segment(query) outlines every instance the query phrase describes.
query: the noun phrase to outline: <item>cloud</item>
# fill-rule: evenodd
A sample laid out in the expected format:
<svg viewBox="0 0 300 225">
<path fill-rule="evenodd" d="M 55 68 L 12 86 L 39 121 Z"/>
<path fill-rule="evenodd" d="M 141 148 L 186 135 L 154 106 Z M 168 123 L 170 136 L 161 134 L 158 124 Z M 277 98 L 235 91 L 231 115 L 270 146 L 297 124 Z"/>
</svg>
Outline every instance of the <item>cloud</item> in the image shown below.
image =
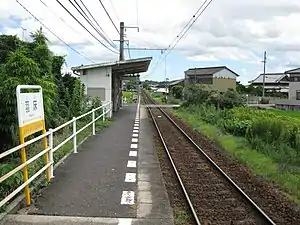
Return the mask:
<svg viewBox="0 0 300 225">
<path fill-rule="evenodd" d="M 176 47 L 173 51 L 192 61 L 214 61 L 218 65 L 227 60 L 246 63 L 248 67 L 239 71 L 253 77 L 252 73 L 260 70 L 263 51 L 267 50 L 274 58 L 268 62 L 268 69 L 273 70 L 280 69 L 290 66 L 299 65 L 298 61 L 300 49 L 299 45 L 300 35 L 297 21 L 300 21 L 300 0 L 246 0 L 242 1 L 232 0 L 213 0 L 211 4 Z M 140 26 L 140 32 L 131 28 L 126 29 L 126 39 L 130 39 L 130 45 L 137 47 L 167 47 L 194 14 L 201 3 L 197 0 L 166 0 L 138 1 L 138 8 L 139 16 L 137 16 L 136 0 L 102 0 L 118 28 L 121 17 L 127 26 Z M 118 55 L 110 52 L 82 28 L 56 1 L 36 0 L 27 1 L 18 0 L 36 16 L 50 29 L 62 39 L 95 61 L 103 61 L 116 60 Z M 32 32 L 40 27 L 40 23 L 33 18 L 21 7 L 15 1 L 7 0 L 2 0 L 0 7 L 0 32 L 8 34 L 16 34 L 21 37 L 24 33 L 20 27 L 27 29 L 26 38 Z M 119 36 L 114 27 L 102 8 L 98 0 L 85 0 L 84 2 L 111 40 L 117 40 Z M 57 53 L 65 53 L 70 50 L 45 28 L 44 30 L 50 41 L 52 50 Z M 102 41 L 103 40 L 96 31 L 92 29 L 89 25 L 67 0 L 60 0 L 80 22 Z"/>
</svg>

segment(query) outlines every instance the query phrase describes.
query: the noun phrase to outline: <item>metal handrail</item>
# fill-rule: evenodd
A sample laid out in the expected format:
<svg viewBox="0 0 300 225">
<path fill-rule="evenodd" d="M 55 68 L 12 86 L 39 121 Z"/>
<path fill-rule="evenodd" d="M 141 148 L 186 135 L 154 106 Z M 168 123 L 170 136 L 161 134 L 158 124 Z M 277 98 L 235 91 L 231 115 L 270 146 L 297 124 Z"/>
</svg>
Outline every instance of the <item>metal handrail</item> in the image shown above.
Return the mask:
<svg viewBox="0 0 300 225">
<path fill-rule="evenodd" d="M 34 174 L 26 181 L 25 181 L 17 188 L 9 194 L 3 199 L 0 199 L 0 208 L 15 196 L 23 189 L 39 176 L 43 172 L 50 168 L 50 177 L 53 178 L 54 162 L 52 154 L 73 138 L 73 153 L 77 153 L 77 135 L 82 131 L 88 127 L 92 125 L 92 134 L 95 135 L 96 130 L 95 126 L 95 122 L 102 117 L 104 122 L 107 113 L 112 112 L 112 102 L 107 102 L 101 106 L 93 109 L 90 111 L 77 117 L 73 117 L 73 119 L 53 129 L 49 129 L 49 131 L 22 144 L 8 150 L 0 154 L 0 159 L 1 159 L 9 155 L 46 137 L 48 137 L 48 147 L 32 157 L 25 162 L 0 177 L 0 184 L 10 177 L 12 176 L 42 156 L 48 153 L 49 162 L 46 163 L 46 165 Z M 73 133 L 55 147 L 53 147 L 53 134 L 59 130 L 71 124 L 73 124 Z M 92 120 L 82 128 L 78 130 L 76 128 L 76 121 L 89 115 L 92 114 Z M 102 114 L 95 119 L 95 112 L 102 109 Z"/>
</svg>

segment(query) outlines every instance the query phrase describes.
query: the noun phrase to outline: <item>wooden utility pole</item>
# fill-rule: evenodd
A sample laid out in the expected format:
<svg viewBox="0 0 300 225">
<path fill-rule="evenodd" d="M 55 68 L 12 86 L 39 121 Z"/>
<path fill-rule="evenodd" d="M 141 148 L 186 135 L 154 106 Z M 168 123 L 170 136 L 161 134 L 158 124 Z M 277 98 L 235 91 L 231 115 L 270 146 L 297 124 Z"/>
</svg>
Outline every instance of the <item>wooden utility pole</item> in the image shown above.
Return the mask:
<svg viewBox="0 0 300 225">
<path fill-rule="evenodd" d="M 267 55 L 266 50 L 264 53 L 264 58 L 262 62 L 264 63 L 263 72 L 263 89 L 262 98 L 266 97 L 265 96 L 265 79 L 266 69 Z"/>
</svg>

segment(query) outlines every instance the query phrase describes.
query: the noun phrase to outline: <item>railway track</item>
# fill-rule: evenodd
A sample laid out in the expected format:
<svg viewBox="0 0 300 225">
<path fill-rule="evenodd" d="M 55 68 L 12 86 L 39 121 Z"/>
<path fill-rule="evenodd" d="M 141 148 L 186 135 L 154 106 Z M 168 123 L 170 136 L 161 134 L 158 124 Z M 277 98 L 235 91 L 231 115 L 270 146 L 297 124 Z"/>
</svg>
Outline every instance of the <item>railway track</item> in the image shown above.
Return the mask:
<svg viewBox="0 0 300 225">
<path fill-rule="evenodd" d="M 150 115 L 156 128 L 161 140 L 187 201 L 195 220 L 196 224 L 237 224 L 241 225 L 260 224 L 275 224 L 252 199 L 243 192 L 220 168 L 179 126 L 172 120 L 164 110 L 159 107 L 151 108 L 147 107 Z M 146 93 L 143 93 L 143 99 L 146 104 L 156 104 Z"/>
</svg>

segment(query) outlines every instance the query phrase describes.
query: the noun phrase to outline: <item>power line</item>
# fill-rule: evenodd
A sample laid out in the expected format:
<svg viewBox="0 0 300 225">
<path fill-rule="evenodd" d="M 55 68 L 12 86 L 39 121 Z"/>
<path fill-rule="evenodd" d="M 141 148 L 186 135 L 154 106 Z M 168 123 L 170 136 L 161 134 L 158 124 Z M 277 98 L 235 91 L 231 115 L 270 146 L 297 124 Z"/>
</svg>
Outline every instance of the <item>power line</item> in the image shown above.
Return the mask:
<svg viewBox="0 0 300 225">
<path fill-rule="evenodd" d="M 80 14 L 97 33 L 112 47 L 117 50 L 116 48 L 117 47 L 112 44 L 111 43 L 104 35 L 104 34 L 100 33 L 102 32 L 98 30 L 87 15 L 83 10 L 79 4 L 78 4 L 76 0 L 74 0 L 75 4 L 80 8 L 78 9 L 74 4 L 74 3 L 69 0 L 69 1 L 71 4 Z"/>
<path fill-rule="evenodd" d="M 50 29 L 35 16 L 23 5 L 17 0 L 15 1 L 25 10 L 36 20 L 43 26 L 52 34 L 59 40 L 75 52 L 87 60 L 93 63 L 95 63 L 95 61 L 93 61 L 87 58 L 82 54 L 78 51 L 72 47 L 67 43 L 64 41 L 59 37 Z"/>
<path fill-rule="evenodd" d="M 72 16 L 73 19 L 77 21 L 77 23 L 78 23 L 91 35 L 103 46 L 112 52 L 116 54 L 118 54 L 118 52 L 116 52 L 113 50 L 112 50 L 105 45 L 94 35 L 78 20 L 75 16 L 71 13 L 70 12 L 59 0 L 56 0 L 63 9 L 68 12 L 69 15 Z"/>
<path fill-rule="evenodd" d="M 209 0 L 205 0 L 201 5 L 196 12 L 185 26 L 171 43 L 168 48 L 160 57 L 157 63 L 154 68 L 150 73 L 149 75 L 150 75 L 154 72 L 157 67 L 162 61 L 159 60 L 163 57 L 163 54 L 165 54 L 163 61 L 166 58 L 170 52 L 174 49 L 179 42 L 185 35 L 190 29 L 193 25 L 207 8 L 211 3 L 213 1 L 211 0 L 206 4 L 206 2 Z M 172 43 L 177 39 L 176 43 L 171 47 Z M 186 28 L 187 28 L 185 31 L 183 30 Z M 196 14 L 199 13 L 198 15 Z M 204 6 L 205 4 L 205 8 Z"/>
<path fill-rule="evenodd" d="M 86 6 L 83 2 L 84 1 L 80 0 L 81 3 L 84 7 L 88 13 L 92 18 L 98 26 L 102 32 L 105 37 L 110 41 L 110 44 L 111 42 L 113 46 L 111 47 L 114 47 L 116 50 L 116 45 L 114 43 L 105 32 L 94 17 Z M 76 0 L 75 1 L 75 2 L 78 6 L 79 5 L 76 1 Z M 82 9 L 83 13 L 84 13 L 84 12 Z"/>
<path fill-rule="evenodd" d="M 137 18 L 137 26 L 139 26 L 139 6 L 138 2 L 139 4 L 138 0 L 136 0 L 136 4 Z"/>
<path fill-rule="evenodd" d="M 101 0 L 99 0 L 99 1 L 106 13 L 113 25 L 118 33 L 120 34 L 120 32 L 112 19 L 105 7 Z"/>
<path fill-rule="evenodd" d="M 205 0 L 198 9 L 193 15 L 188 22 L 182 29 L 178 34 L 176 37 L 175 35 L 175 37 L 169 45 L 170 48 L 173 43 L 174 42 L 177 40 L 182 33 L 189 25 L 195 17 L 195 14 L 196 16 L 208 0 Z"/>
<path fill-rule="evenodd" d="M 51 10 L 49 11 L 53 11 L 51 12 L 55 15 L 63 22 L 71 29 L 76 33 L 79 35 L 82 35 L 77 31 L 79 30 L 76 30 L 71 26 L 62 18 L 53 10 L 45 3 L 41 0 L 40 1 L 41 3 L 49 9 Z M 93 45 L 93 44 L 92 42 L 88 40 L 89 43 Z"/>
<path fill-rule="evenodd" d="M 128 49 L 127 47 L 129 57 L 131 60 L 130 48 L 129 47 L 129 43 L 127 41 L 126 45 L 127 43 Z"/>
<path fill-rule="evenodd" d="M 120 19 L 117 12 L 115 7 L 112 1 L 113 0 L 110 0 L 111 5 L 114 11 L 118 21 L 120 22 Z"/>
<path fill-rule="evenodd" d="M 185 31 L 182 35 L 173 46 L 169 51 L 167 54 L 168 55 L 175 47 L 178 43 L 185 35 L 190 29 L 193 25 L 203 13 L 211 3 L 214 0 L 210 0 L 206 6 L 204 8 L 199 14 L 193 21 Z M 202 5 L 200 8 L 202 8 L 202 6 L 208 1 L 206 0 Z M 196 11 L 198 12 L 201 10 Z M 193 16 L 194 17 L 196 14 Z"/>
<path fill-rule="evenodd" d="M 162 48 L 151 48 L 143 47 L 145 48 L 141 47 L 140 48 L 132 47 L 134 48 L 129 48 L 129 45 L 127 49 L 132 50 L 139 50 L 152 51 L 150 50 L 158 51 L 156 50 L 164 51 L 168 49 L 164 48 L 166 49 Z"/>
</svg>

